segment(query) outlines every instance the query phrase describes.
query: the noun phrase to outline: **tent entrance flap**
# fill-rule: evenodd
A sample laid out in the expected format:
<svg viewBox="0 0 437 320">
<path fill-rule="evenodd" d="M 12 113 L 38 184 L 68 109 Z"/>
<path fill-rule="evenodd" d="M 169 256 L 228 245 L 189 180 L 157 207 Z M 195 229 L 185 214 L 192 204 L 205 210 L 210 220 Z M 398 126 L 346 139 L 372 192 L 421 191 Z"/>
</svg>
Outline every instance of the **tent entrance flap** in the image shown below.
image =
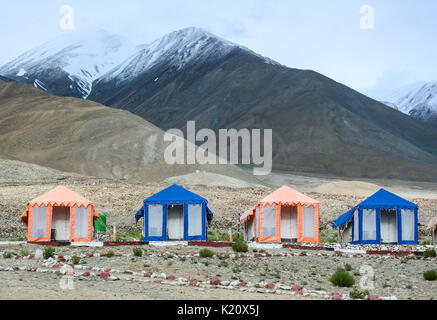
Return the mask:
<svg viewBox="0 0 437 320">
<path fill-rule="evenodd" d="M 280 228 L 281 236 L 281 240 L 297 240 L 298 236 L 297 210 L 297 206 L 281 206 L 281 223 Z"/>
<path fill-rule="evenodd" d="M 54 206 L 52 213 L 52 222 L 51 224 L 53 238 L 50 240 L 61 241 L 70 241 L 70 207 L 58 207 Z"/>
<path fill-rule="evenodd" d="M 380 227 L 381 237 L 381 242 L 384 243 L 396 243 L 398 242 L 398 238 L 397 217 L 396 210 L 386 209 L 381 209 L 380 212 L 380 221 L 381 229 Z"/>
<path fill-rule="evenodd" d="M 184 205 L 168 205 L 167 210 L 167 240 L 184 240 Z"/>
</svg>

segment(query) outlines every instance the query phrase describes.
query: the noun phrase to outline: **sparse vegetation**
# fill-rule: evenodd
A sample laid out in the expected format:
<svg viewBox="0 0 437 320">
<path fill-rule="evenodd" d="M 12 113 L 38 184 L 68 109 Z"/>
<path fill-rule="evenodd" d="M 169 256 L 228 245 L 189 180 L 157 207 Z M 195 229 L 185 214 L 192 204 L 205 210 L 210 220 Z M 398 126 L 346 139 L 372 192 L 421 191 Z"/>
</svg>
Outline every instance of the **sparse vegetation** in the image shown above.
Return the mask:
<svg viewBox="0 0 437 320">
<path fill-rule="evenodd" d="M 203 258 L 210 258 L 214 256 L 215 254 L 212 250 L 205 248 L 206 249 L 201 249 L 199 253 L 200 257 Z"/>
<path fill-rule="evenodd" d="M 248 246 L 246 242 L 242 241 L 237 241 L 232 244 L 232 248 L 234 252 L 248 252 Z"/>
<path fill-rule="evenodd" d="M 143 235 L 141 231 L 135 230 L 117 229 L 116 240 L 119 241 L 136 241 L 141 240 L 143 239 Z"/>
<path fill-rule="evenodd" d="M 135 247 L 137 248 L 133 248 L 133 252 L 134 256 L 141 257 L 143 254 L 143 250 L 141 248 Z"/>
<path fill-rule="evenodd" d="M 80 257 L 76 257 L 78 256 L 72 258 L 72 262 L 75 266 L 76 265 L 80 263 Z"/>
<path fill-rule="evenodd" d="M 106 255 L 109 259 L 110 258 L 114 256 L 115 255 L 114 251 L 110 250 L 109 250 Z"/>
<path fill-rule="evenodd" d="M 8 252 L 4 253 L 3 257 L 7 259 L 11 258 L 12 257 L 12 253 L 11 252 Z"/>
<path fill-rule="evenodd" d="M 320 243 L 336 243 L 338 239 L 338 235 L 336 230 L 332 230 L 324 229 L 325 230 L 321 230 L 320 233 L 319 239 Z"/>
<path fill-rule="evenodd" d="M 352 275 L 349 274 L 346 270 L 342 269 L 339 269 L 331 276 L 330 281 L 332 283 L 336 286 L 341 287 L 351 287 L 355 284 L 355 280 Z"/>
<path fill-rule="evenodd" d="M 433 281 L 437 280 L 437 271 L 435 270 L 428 270 L 423 273 L 423 275 L 424 279 L 428 281 Z"/>
<path fill-rule="evenodd" d="M 344 266 L 344 268 L 346 271 L 350 271 L 353 270 L 353 269 L 351 265 L 346 263 Z"/>
<path fill-rule="evenodd" d="M 364 299 L 365 297 L 370 295 L 369 291 L 367 290 L 361 291 L 356 288 L 354 288 L 349 294 L 350 298 L 355 299 Z"/>
<path fill-rule="evenodd" d="M 428 249 L 424 251 L 424 257 L 429 258 L 431 258 L 436 257 L 436 253 L 435 249 Z"/>
<path fill-rule="evenodd" d="M 43 254 L 44 259 L 54 258 L 52 257 L 54 257 L 55 249 L 53 247 L 49 246 L 44 249 Z"/>
</svg>

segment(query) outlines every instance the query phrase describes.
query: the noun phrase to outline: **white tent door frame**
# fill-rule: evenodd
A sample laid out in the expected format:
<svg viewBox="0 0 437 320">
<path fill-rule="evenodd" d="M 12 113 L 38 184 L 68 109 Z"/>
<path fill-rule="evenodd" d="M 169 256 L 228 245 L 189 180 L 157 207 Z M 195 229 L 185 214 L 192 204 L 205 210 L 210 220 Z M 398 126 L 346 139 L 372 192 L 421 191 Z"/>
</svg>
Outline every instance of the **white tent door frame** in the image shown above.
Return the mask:
<svg viewBox="0 0 437 320">
<path fill-rule="evenodd" d="M 397 215 L 396 210 L 392 210 L 380 209 L 380 227 L 381 239 L 381 243 L 397 243 L 398 241 Z"/>
<path fill-rule="evenodd" d="M 70 207 L 61 207 L 55 206 L 52 210 L 52 219 L 51 228 L 55 230 L 55 239 L 51 240 L 64 241 L 70 241 L 70 228 L 71 224 L 70 219 Z"/>
<path fill-rule="evenodd" d="M 296 239 L 298 238 L 298 234 L 297 211 L 297 206 L 281 206 L 281 222 L 280 227 L 281 239 Z"/>
<path fill-rule="evenodd" d="M 167 205 L 167 236 L 168 240 L 184 240 L 184 205 Z"/>
</svg>

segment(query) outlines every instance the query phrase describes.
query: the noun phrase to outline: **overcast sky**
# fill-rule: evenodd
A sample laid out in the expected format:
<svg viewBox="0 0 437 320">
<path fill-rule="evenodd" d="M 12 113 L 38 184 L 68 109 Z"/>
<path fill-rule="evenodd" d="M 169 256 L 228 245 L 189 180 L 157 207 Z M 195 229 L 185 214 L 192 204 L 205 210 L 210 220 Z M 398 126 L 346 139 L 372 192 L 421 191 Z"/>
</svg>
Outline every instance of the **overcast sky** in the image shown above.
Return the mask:
<svg viewBox="0 0 437 320">
<path fill-rule="evenodd" d="M 85 31 L 101 29 L 127 37 L 137 44 L 148 43 L 171 31 L 191 26 L 201 27 L 224 38 L 240 44 L 290 67 L 304 69 L 312 69 L 362 92 L 378 97 L 379 93 L 413 82 L 422 81 L 437 81 L 437 0 L 236 0 L 161 0 L 157 1 L 141 0 L 62 0 L 16 0 L 12 1 L 0 1 L 0 66 L 18 55 L 67 31 L 60 28 L 59 23 L 62 15 L 59 11 L 62 5 L 70 5 L 74 10 L 75 31 Z M 374 29 L 362 29 L 360 23 L 368 11 L 360 14 L 360 8 L 365 5 L 372 6 L 374 14 Z M 365 20 L 367 27 L 371 20 Z"/>
</svg>

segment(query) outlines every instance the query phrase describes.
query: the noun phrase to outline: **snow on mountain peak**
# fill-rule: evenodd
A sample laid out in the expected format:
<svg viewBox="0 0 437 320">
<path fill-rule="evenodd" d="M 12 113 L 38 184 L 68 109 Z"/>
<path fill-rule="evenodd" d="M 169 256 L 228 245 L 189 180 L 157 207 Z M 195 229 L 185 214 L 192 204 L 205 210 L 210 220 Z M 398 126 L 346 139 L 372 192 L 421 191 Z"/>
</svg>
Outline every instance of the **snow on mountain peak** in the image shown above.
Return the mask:
<svg viewBox="0 0 437 320">
<path fill-rule="evenodd" d="M 437 114 L 437 82 L 418 82 L 395 90 L 384 99 L 384 103 L 406 114 L 411 115 L 426 121 L 432 116 Z"/>
<path fill-rule="evenodd" d="M 0 68 L 0 74 L 12 76 L 29 78 L 33 76 L 37 77 L 43 70 L 60 68 L 67 73 L 70 79 L 77 79 L 78 84 L 83 90 L 84 98 L 90 93 L 92 82 L 97 78 L 120 63 L 128 56 L 134 52 L 135 46 L 126 39 L 118 36 L 111 35 L 102 30 L 94 32 L 75 32 L 63 35 L 43 44 L 38 47 L 23 54 L 14 60 Z"/>
<path fill-rule="evenodd" d="M 266 63 L 280 65 L 274 61 L 264 57 L 244 47 L 219 37 L 203 29 L 196 27 L 188 27 L 165 35 L 149 44 L 139 46 L 139 51 L 121 64 L 103 76 L 100 81 L 107 82 L 115 79 L 122 83 L 148 70 L 160 62 L 165 62 L 170 67 L 180 70 L 189 63 L 195 61 L 207 61 L 210 59 L 217 60 L 229 54 L 233 49 L 238 48 L 242 49 L 262 59 Z"/>
</svg>

